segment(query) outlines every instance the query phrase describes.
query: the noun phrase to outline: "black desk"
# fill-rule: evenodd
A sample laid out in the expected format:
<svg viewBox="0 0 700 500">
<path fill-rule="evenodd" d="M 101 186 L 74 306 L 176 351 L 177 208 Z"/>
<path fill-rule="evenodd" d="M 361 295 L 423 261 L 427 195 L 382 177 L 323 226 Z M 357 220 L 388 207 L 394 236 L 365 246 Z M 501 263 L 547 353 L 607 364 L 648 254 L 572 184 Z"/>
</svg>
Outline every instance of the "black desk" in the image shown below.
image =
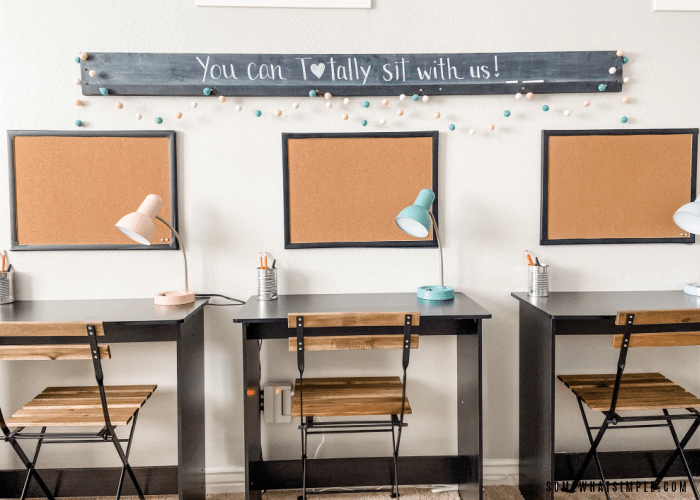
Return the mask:
<svg viewBox="0 0 700 500">
<path fill-rule="evenodd" d="M 457 335 L 457 360 L 458 436 L 458 456 L 399 456 L 399 484 L 458 484 L 462 498 L 480 499 L 482 486 L 481 349 L 482 320 L 492 315 L 462 293 L 456 293 L 453 301 L 434 303 L 418 300 L 414 293 L 396 294 L 288 295 L 273 301 L 259 301 L 252 296 L 233 321 L 242 323 L 243 334 L 244 386 L 244 432 L 246 483 L 246 498 L 259 500 L 262 490 L 301 488 L 301 460 L 264 461 L 262 456 L 261 437 L 260 362 L 258 342 L 264 339 L 286 339 L 295 333 L 287 327 L 287 315 L 291 313 L 318 312 L 401 311 L 420 311 L 420 326 L 413 329 L 420 335 Z M 392 457 L 377 458 L 319 459 L 307 461 L 307 488 L 391 485 Z M 374 333 L 399 333 L 402 327 L 377 327 Z M 357 329 L 345 328 L 337 334 L 358 334 Z M 412 363 L 413 370 L 421 368 Z"/>
<path fill-rule="evenodd" d="M 555 453 L 554 433 L 555 341 L 557 335 L 610 335 L 621 332 L 614 324 L 616 312 L 620 310 L 673 309 L 695 308 L 700 305 L 697 299 L 687 296 L 681 291 L 623 291 L 619 292 L 551 292 L 547 298 L 530 297 L 525 293 L 511 293 L 519 301 L 520 355 L 519 377 L 520 381 L 519 457 L 520 477 L 520 490 L 526 500 L 544 500 L 553 498 L 554 481 L 572 481 L 585 453 Z M 607 480 L 655 477 L 668 458 L 669 451 L 602 452 L 598 451 Z M 700 474 L 700 450 L 687 450 L 686 455 L 694 475 Z M 583 479 L 599 481 L 593 460 Z M 678 461 L 666 477 L 685 476 Z"/>
<path fill-rule="evenodd" d="M 133 467 L 141 487 L 147 495 L 179 494 L 181 500 L 205 500 L 204 383 L 203 314 L 207 299 L 201 299 L 189 306 L 172 311 L 156 310 L 152 299 L 118 299 L 110 300 L 22 301 L 0 305 L 0 322 L 45 322 L 88 321 L 103 322 L 105 336 L 100 338 L 100 343 L 146 342 L 177 342 L 177 370 L 178 464 L 174 466 L 148 467 Z M 115 492 L 121 468 L 67 469 L 38 469 L 47 485 L 54 490 L 55 496 L 112 496 Z M 0 490 L 6 497 L 19 497 L 27 470 L 0 470 Z M 0 344 L 24 345 L 50 342 L 58 344 L 84 342 L 84 339 L 65 337 L 0 337 Z M 28 497 L 44 497 L 34 480 Z M 124 484 L 123 495 L 136 495 L 133 485 L 127 480 Z M 135 446 L 139 442 L 137 431 Z M 70 455 L 65 459 L 70 464 Z"/>
</svg>

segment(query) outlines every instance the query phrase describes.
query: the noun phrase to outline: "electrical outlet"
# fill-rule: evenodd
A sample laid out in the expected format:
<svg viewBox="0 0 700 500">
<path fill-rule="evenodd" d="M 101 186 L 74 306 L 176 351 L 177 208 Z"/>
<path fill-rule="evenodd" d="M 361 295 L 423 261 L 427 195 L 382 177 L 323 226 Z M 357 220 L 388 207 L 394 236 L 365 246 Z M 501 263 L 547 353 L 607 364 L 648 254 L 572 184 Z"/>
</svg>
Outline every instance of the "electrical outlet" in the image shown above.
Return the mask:
<svg viewBox="0 0 700 500">
<path fill-rule="evenodd" d="M 292 385 L 288 382 L 272 382 L 264 385 L 264 408 L 263 412 L 264 416 L 264 422 L 268 424 L 277 423 L 286 423 L 291 422 L 292 402 Z"/>
</svg>

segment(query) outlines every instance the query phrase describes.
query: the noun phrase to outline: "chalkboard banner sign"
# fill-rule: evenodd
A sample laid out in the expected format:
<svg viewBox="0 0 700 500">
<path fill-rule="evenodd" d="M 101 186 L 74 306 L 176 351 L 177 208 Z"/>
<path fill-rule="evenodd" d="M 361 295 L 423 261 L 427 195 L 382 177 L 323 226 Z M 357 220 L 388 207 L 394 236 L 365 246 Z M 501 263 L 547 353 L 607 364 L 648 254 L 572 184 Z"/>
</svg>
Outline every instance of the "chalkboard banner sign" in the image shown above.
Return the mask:
<svg viewBox="0 0 700 500">
<path fill-rule="evenodd" d="M 109 95 L 175 95 L 186 96 L 203 95 L 203 88 L 211 88 L 213 95 L 238 96 L 306 96 L 311 89 L 321 93 L 330 92 L 335 96 L 388 95 L 423 93 L 433 95 L 513 94 L 519 92 L 553 93 L 620 92 L 622 88 L 622 59 L 613 51 L 577 52 L 401 54 L 236 54 L 90 53 L 87 61 L 81 60 L 82 90 L 84 95 L 100 95 L 99 86 L 108 89 Z M 88 70 L 96 70 L 96 77 L 88 77 Z"/>
</svg>

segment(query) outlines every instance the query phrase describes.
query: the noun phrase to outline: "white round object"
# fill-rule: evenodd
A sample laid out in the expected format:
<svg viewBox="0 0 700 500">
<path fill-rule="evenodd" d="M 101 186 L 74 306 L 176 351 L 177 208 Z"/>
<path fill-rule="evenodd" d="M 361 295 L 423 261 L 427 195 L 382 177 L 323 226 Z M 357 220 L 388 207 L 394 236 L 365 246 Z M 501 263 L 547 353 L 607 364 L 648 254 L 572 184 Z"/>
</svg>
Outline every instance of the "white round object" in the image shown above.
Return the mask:
<svg viewBox="0 0 700 500">
<path fill-rule="evenodd" d="M 324 95 L 324 97 L 326 100 L 330 100 L 332 98 L 332 94 L 330 92 L 326 92 Z"/>
<path fill-rule="evenodd" d="M 182 118 L 183 115 L 182 112 L 176 112 L 175 115 L 176 118 L 178 119 Z"/>
<path fill-rule="evenodd" d="M 590 105 L 590 101 L 588 100 L 586 100 L 582 103 L 583 107 L 588 107 Z"/>
<path fill-rule="evenodd" d="M 196 101 L 194 101 L 191 103 L 191 107 L 193 108 L 197 108 L 198 104 Z"/>
<path fill-rule="evenodd" d="M 617 72 L 617 68 L 613 67 L 610 67 L 609 70 L 609 74 L 613 75 L 614 74 Z"/>
<path fill-rule="evenodd" d="M 628 104 L 630 99 L 629 98 L 628 96 L 625 96 L 621 98 L 621 103 L 624 104 Z"/>
<path fill-rule="evenodd" d="M 471 128 L 471 130 L 470 128 L 468 132 L 469 134 L 470 135 L 474 135 L 475 133 L 475 129 Z"/>
<path fill-rule="evenodd" d="M 332 102 L 328 101 L 327 103 L 326 101 L 326 106 L 328 109 L 332 108 Z"/>
<path fill-rule="evenodd" d="M 223 96 L 219 96 L 219 100 L 222 104 L 223 103 L 226 101 L 226 97 L 222 95 Z"/>
<path fill-rule="evenodd" d="M 385 118 L 381 118 L 379 121 L 380 124 L 382 125 L 386 124 L 386 120 Z"/>
<path fill-rule="evenodd" d="M 495 124 L 490 124 L 488 127 L 489 130 L 492 131 L 495 129 Z"/>
<path fill-rule="evenodd" d="M 80 78 L 76 78 L 74 81 L 75 84 L 77 85 L 81 85 L 81 80 Z"/>
<path fill-rule="evenodd" d="M 346 98 L 343 99 L 343 103 L 346 105 L 348 105 L 350 103 L 350 99 L 346 97 Z"/>
<path fill-rule="evenodd" d="M 138 121 L 139 120 L 142 118 L 142 115 L 139 113 L 135 113 L 135 117 Z"/>
<path fill-rule="evenodd" d="M 401 109 L 398 109 L 397 112 L 396 112 L 398 116 L 402 116 L 404 113 L 405 112 Z"/>
<path fill-rule="evenodd" d="M 97 73 L 96 72 L 95 70 L 90 70 L 89 72 L 89 76 L 94 77 L 95 77 Z"/>
<path fill-rule="evenodd" d="M 427 102 L 429 101 L 429 97 L 428 95 L 424 95 L 422 98 L 423 102 Z"/>
<path fill-rule="evenodd" d="M 440 112 L 435 112 L 434 114 L 434 118 L 437 119 L 439 119 L 441 115 Z"/>
<path fill-rule="evenodd" d="M 520 99 L 522 98 L 522 94 L 520 93 L 516 93 L 515 95 L 515 99 Z"/>
<path fill-rule="evenodd" d="M 405 94 L 401 94 L 399 97 L 399 98 L 401 101 L 405 100 L 406 96 Z"/>
<path fill-rule="evenodd" d="M 624 51 L 622 50 L 618 50 L 616 53 L 617 57 L 622 57 L 624 55 Z"/>
<path fill-rule="evenodd" d="M 342 114 L 341 119 L 343 120 L 347 120 L 349 116 L 347 115 L 349 114 L 346 113 Z"/>
<path fill-rule="evenodd" d="M 280 117 L 282 115 L 282 111 L 280 110 L 276 110 L 274 114 L 276 115 L 274 116 Z"/>
<path fill-rule="evenodd" d="M 299 107 L 299 103 L 296 103 L 296 102 L 292 104 L 293 109 L 298 109 Z"/>
<path fill-rule="evenodd" d="M 629 77 L 624 77 L 623 79 L 623 83 L 629 83 L 630 79 Z"/>
<path fill-rule="evenodd" d="M 563 114 L 565 115 L 563 116 L 570 116 L 571 112 L 571 111 L 567 109 L 568 110 L 564 110 Z"/>
<path fill-rule="evenodd" d="M 237 111 L 241 111 L 242 110 L 242 106 L 237 104 L 234 109 Z"/>
<path fill-rule="evenodd" d="M 382 105 L 387 106 L 389 103 L 388 99 L 383 99 L 382 101 Z"/>
<path fill-rule="evenodd" d="M 533 92 L 529 92 L 526 94 L 526 98 L 528 99 L 532 99 L 534 96 Z"/>
</svg>

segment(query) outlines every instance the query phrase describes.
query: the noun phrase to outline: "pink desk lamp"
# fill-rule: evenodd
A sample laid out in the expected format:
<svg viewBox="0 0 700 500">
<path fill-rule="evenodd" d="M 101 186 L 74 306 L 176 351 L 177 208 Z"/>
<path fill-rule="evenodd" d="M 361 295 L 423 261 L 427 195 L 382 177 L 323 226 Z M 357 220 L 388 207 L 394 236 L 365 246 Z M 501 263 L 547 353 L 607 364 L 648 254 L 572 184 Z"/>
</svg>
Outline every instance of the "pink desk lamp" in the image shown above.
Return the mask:
<svg viewBox="0 0 700 500">
<path fill-rule="evenodd" d="M 195 302 L 195 292 L 189 291 L 188 284 L 187 264 L 184 246 L 178 233 L 171 225 L 157 214 L 163 203 L 162 199 L 157 195 L 149 193 L 137 211 L 126 215 L 115 226 L 116 228 L 136 242 L 146 245 L 150 245 L 155 235 L 155 228 L 154 219 L 158 219 L 171 229 L 177 238 L 182 250 L 185 267 L 185 291 L 169 291 L 156 294 L 154 301 L 156 305 L 177 305 Z"/>
</svg>

